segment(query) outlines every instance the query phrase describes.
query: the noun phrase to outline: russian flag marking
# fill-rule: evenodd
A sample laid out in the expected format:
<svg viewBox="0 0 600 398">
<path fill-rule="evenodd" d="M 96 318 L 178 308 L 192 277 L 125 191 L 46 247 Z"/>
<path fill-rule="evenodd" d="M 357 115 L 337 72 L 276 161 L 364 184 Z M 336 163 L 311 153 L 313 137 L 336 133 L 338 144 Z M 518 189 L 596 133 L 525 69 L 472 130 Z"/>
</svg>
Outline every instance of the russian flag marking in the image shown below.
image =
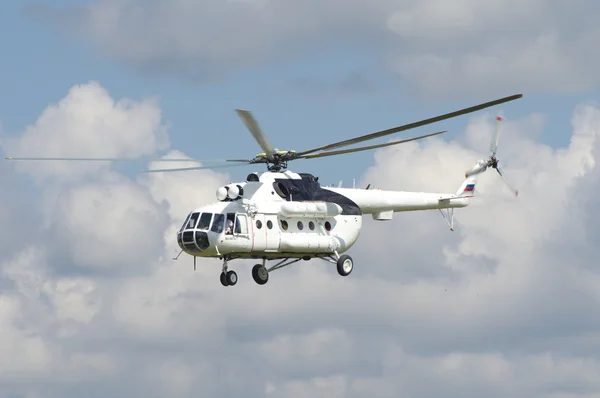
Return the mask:
<svg viewBox="0 0 600 398">
<path fill-rule="evenodd" d="M 467 184 L 467 185 L 464 190 L 466 192 L 473 191 L 474 189 L 475 184 Z"/>
</svg>

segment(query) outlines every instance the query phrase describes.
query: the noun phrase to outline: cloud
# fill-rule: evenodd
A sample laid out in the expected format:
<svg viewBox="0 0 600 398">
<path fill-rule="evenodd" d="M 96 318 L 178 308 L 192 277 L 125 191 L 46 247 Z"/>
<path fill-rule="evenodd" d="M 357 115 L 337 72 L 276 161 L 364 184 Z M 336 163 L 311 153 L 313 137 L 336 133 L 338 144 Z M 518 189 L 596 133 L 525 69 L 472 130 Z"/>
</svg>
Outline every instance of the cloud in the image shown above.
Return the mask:
<svg viewBox="0 0 600 398">
<path fill-rule="evenodd" d="M 450 3 L 438 0 L 396 2 L 391 0 L 361 1 L 285 1 L 252 0 L 227 2 L 211 0 L 197 2 L 188 0 L 143 2 L 127 0 L 104 0 L 59 11 L 41 5 L 30 9 L 31 13 L 94 44 L 101 52 L 146 72 L 174 74 L 194 80 L 214 79 L 241 68 L 290 60 L 305 54 L 316 54 L 335 48 L 351 48 L 351 54 L 375 50 L 382 63 L 399 74 L 408 89 L 420 96 L 479 95 L 501 92 L 539 92 L 548 93 L 584 91 L 598 86 L 600 81 L 596 72 L 600 64 L 595 45 L 600 37 L 600 31 L 593 17 L 599 11 L 597 3 L 590 0 L 573 1 L 566 7 L 562 2 L 534 0 L 487 1 L 463 0 Z"/>
<path fill-rule="evenodd" d="M 594 71 L 600 63 L 600 59 L 591 49 L 590 44 L 600 36 L 600 31 L 588 16 L 597 10 L 597 4 L 590 1 L 580 1 L 565 7 L 559 2 L 545 2 L 540 0 L 479 2 L 470 0 L 462 0 L 451 4 L 440 0 L 407 1 L 387 19 L 388 28 L 397 34 L 399 40 L 394 51 L 389 53 L 390 65 L 403 79 L 414 93 L 424 96 L 449 96 L 457 93 L 473 95 L 481 95 L 492 92 L 525 92 L 560 93 L 584 91 L 597 86 L 600 82 Z"/>
<path fill-rule="evenodd" d="M 133 158 L 152 155 L 159 151 L 167 148 L 169 144 L 166 132 L 168 126 L 161 124 L 161 112 L 156 98 L 148 98 L 138 102 L 127 98 L 114 101 L 103 87 L 97 82 L 92 81 L 88 83 L 73 86 L 64 98 L 44 110 L 33 125 L 28 126 L 20 137 L 6 137 L 1 144 L 7 156 L 54 157 L 90 157 L 109 158 L 118 157 Z M 49 163 L 18 163 L 17 169 L 32 175 L 39 182 L 80 180 L 107 168 L 107 163 L 67 163 L 63 162 Z"/>
<path fill-rule="evenodd" d="M 0 257 L 0 395 L 60 397 L 80 396 L 82 391 L 91 396 L 293 396 L 322 395 L 345 397 L 363 397 L 366 392 L 383 397 L 412 396 L 569 397 L 597 395 L 600 390 L 600 316 L 598 312 L 600 278 L 596 242 L 599 218 L 594 199 L 600 190 L 597 164 L 600 132 L 600 106 L 586 103 L 573 110 L 571 144 L 558 150 L 539 143 L 537 136 L 547 129 L 542 114 L 506 120 L 498 154 L 508 179 L 522 192 L 515 200 L 492 171 L 480 176 L 473 204 L 457 212 L 456 232 L 450 232 L 437 212 L 397 213 L 392 222 L 376 222 L 367 217 L 358 243 L 350 252 L 356 262 L 352 275 L 342 279 L 327 262 L 303 262 L 273 273 L 267 286 L 257 286 L 250 277 L 251 261 L 230 263 L 241 277 L 237 286 L 223 289 L 218 280 L 220 261 L 200 259 L 196 272 L 188 255 L 172 261 L 176 251 L 175 232 L 190 209 L 213 200 L 215 189 L 230 177 L 209 170 L 130 177 L 109 165 L 83 171 L 76 179 L 69 168 L 46 170 L 28 165 L 16 169 L 17 176 L 62 176 L 51 182 L 41 179 L 24 188 L 9 180 L 18 197 L 28 198 L 41 213 L 37 223 L 22 225 L 17 201 L 1 201 L 9 230 L 20 232 Z M 375 151 L 373 167 L 365 172 L 361 183 L 384 189 L 455 192 L 465 171 L 479 157 L 485 157 L 494 125 L 491 112 L 472 116 L 465 132 L 457 141 L 449 142 L 436 138 Z M 75 86 L 57 106 L 51 104 L 62 131 L 78 131 L 86 143 L 72 148 L 85 152 L 121 154 L 132 149 L 130 139 L 100 140 L 94 133 L 96 124 L 88 122 L 98 96 L 87 96 L 83 103 L 67 101 L 75 90 L 103 92 L 108 104 L 119 104 L 97 82 Z M 147 123 L 147 112 L 137 112 L 147 100 L 139 100 L 118 112 L 104 111 L 100 125 L 115 126 L 119 120 L 140 128 L 133 135 L 145 138 L 168 132 L 159 116 Z M 53 138 L 54 148 L 64 148 L 74 136 L 32 126 L 10 140 L 14 148 L 23 148 L 35 130 Z M 137 152 L 152 156 L 163 146 L 154 143 Z M 172 150 L 168 156 L 187 157 L 183 152 Z M 153 105 L 151 115 L 160 115 L 158 105 Z"/>
<path fill-rule="evenodd" d="M 121 270 L 132 267 L 139 270 L 148 269 L 150 263 L 162 254 L 163 237 L 162 232 L 169 222 L 164 213 L 164 209 L 155 202 L 150 194 L 135 182 L 122 178 L 114 177 L 118 181 L 87 183 L 82 183 L 75 187 L 64 190 L 60 193 L 48 215 L 50 222 L 49 230 L 55 237 L 56 250 L 69 253 L 73 263 L 81 267 L 104 268 L 117 268 Z"/>
</svg>

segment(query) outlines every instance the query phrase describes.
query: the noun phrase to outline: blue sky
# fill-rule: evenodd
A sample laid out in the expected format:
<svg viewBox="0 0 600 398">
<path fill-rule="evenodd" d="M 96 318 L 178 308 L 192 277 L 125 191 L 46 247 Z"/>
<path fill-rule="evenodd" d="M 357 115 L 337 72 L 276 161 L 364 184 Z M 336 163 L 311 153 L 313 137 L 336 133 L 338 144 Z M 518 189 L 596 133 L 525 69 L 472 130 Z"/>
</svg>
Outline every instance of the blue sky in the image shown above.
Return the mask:
<svg viewBox="0 0 600 398">
<path fill-rule="evenodd" d="M 218 280 L 222 264 L 218 259 L 200 259 L 194 272 L 190 255 L 171 260 L 179 252 L 175 234 L 191 209 L 214 201 L 217 188 L 261 167 L 193 171 L 188 173 L 138 174 L 138 166 L 4 162 L 0 180 L 0 396 L 36 398 L 110 397 L 287 397 L 398 397 L 486 397 L 579 398 L 599 395 L 600 384 L 600 270 L 598 263 L 600 168 L 599 52 L 598 2 L 590 0 L 563 3 L 534 0 L 477 1 L 417 0 L 344 0 L 284 0 L 61 0 L 52 2 L 7 1 L 0 3 L 0 117 L 2 150 L 8 153 L 65 156 L 131 156 L 175 150 L 196 158 L 250 157 L 261 151 L 233 109 L 251 109 L 275 147 L 300 150 L 404 124 L 517 93 L 525 98 L 499 107 L 370 142 L 375 143 L 446 129 L 446 136 L 380 150 L 290 163 L 291 170 L 315 173 L 323 184 L 358 183 L 396 190 L 455 192 L 472 161 L 486 156 L 496 111 L 507 118 L 498 153 L 506 174 L 521 193 L 515 199 L 492 171 L 480 175 L 472 205 L 455 213 L 455 231 L 451 233 L 437 211 L 395 213 L 392 221 L 379 222 L 365 215 L 360 238 L 348 252 L 355 260 L 352 274 L 344 279 L 325 263 L 308 260 L 275 272 L 264 287 L 256 285 L 249 274 L 254 261 L 229 262 L 240 278 L 236 287 L 223 288 Z M 171 146 L 163 147 L 163 124 L 167 126 Z"/>
<path fill-rule="evenodd" d="M 72 85 L 96 80 L 109 90 L 113 98 L 128 97 L 138 99 L 149 96 L 158 96 L 165 121 L 171 125 L 170 135 L 173 149 L 186 148 L 188 155 L 199 158 L 241 157 L 252 156 L 260 150 L 233 111 L 237 107 L 252 110 L 268 136 L 279 147 L 299 150 L 364 134 L 425 118 L 519 92 L 524 93 L 524 98 L 501 108 L 508 118 L 518 119 L 534 112 L 545 114 L 549 123 L 540 140 L 554 146 L 567 144 L 568 136 L 560 132 L 569 128 L 572 109 L 579 103 L 596 98 L 598 92 L 591 89 L 580 93 L 562 95 L 500 89 L 469 97 L 460 92 L 443 99 L 411 95 L 399 77 L 380 65 L 379 46 L 361 48 L 358 52 L 350 45 L 335 47 L 331 45 L 309 52 L 299 60 L 265 63 L 243 70 L 236 70 L 216 81 L 196 82 L 170 74 L 165 75 L 142 73 L 113 57 L 104 57 L 95 47 L 25 11 L 34 3 L 22 2 L 5 2 L 0 7 L 0 20 L 6 33 L 0 38 L 6 61 L 0 65 L 0 83 L 5 94 L 0 99 L 0 117 L 6 134 L 18 133 L 31 123 L 47 104 L 58 101 Z M 366 152 L 333 158 L 293 162 L 292 169 L 318 173 L 327 184 L 342 179 L 347 183 L 356 178 L 372 163 L 372 153 Z M 446 129 L 445 140 L 451 140 L 463 131 L 468 121 L 467 116 L 403 133 L 402 137 Z M 243 178 L 252 167 L 231 170 L 232 177 Z M 85 1 L 58 1 L 51 7 L 58 9 Z M 345 90 L 340 87 L 346 79 L 352 82 L 359 82 Z M 487 148 L 481 148 L 483 156 Z"/>
</svg>

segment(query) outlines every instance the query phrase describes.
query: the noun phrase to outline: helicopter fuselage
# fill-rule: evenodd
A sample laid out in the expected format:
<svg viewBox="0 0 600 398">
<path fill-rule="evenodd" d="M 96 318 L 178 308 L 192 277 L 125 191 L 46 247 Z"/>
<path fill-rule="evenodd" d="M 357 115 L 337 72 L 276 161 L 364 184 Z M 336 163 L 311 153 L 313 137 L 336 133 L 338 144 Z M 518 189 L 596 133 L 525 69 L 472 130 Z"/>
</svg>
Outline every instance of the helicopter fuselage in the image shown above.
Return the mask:
<svg viewBox="0 0 600 398">
<path fill-rule="evenodd" d="M 177 241 L 181 249 L 188 254 L 197 257 L 240 258 L 259 258 L 264 259 L 325 257 L 345 252 L 354 245 L 360 235 L 363 214 L 371 214 L 375 220 L 390 220 L 394 212 L 462 207 L 467 206 L 470 198 L 446 194 L 323 187 L 318 182 L 318 178 L 306 173 L 297 174 L 290 171 L 279 172 L 251 173 L 245 182 L 229 184 L 217 190 L 217 202 L 197 208 L 190 212 L 177 235 Z"/>
<path fill-rule="evenodd" d="M 322 188 L 312 175 L 301 175 L 287 171 L 281 172 L 252 173 L 246 182 L 230 184 L 217 190 L 218 202 L 199 207 L 188 214 L 186 220 L 177 234 L 177 240 L 181 249 L 192 256 L 201 257 L 259 258 L 271 259 L 282 258 L 330 256 L 334 252 L 341 253 L 346 251 L 357 241 L 362 225 L 362 217 L 359 207 L 344 196 Z"/>
</svg>

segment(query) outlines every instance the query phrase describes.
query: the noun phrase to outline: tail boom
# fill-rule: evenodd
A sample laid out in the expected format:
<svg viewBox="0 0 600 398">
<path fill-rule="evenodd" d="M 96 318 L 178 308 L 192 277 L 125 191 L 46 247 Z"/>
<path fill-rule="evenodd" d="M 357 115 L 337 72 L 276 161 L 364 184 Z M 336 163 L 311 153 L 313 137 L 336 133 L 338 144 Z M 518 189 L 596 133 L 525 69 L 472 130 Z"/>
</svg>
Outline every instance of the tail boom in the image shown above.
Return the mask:
<svg viewBox="0 0 600 398">
<path fill-rule="evenodd" d="M 402 191 L 390 191 L 375 189 L 335 188 L 331 187 L 327 189 L 347 197 L 359 206 L 362 214 L 371 214 L 375 220 L 391 220 L 395 212 L 417 211 L 424 210 L 439 210 L 446 220 L 451 230 L 453 230 L 453 219 L 454 209 L 467 207 L 474 196 L 478 173 L 465 178 L 455 194 L 445 193 L 412 192 Z M 442 210 L 446 210 L 447 216 L 443 214 Z M 479 167 L 479 162 L 474 168 Z"/>
<path fill-rule="evenodd" d="M 346 188 L 327 188 L 334 192 L 338 193 L 347 197 L 358 205 L 362 214 L 371 214 L 375 215 L 379 213 L 443 209 L 446 208 L 461 208 L 467 206 L 471 196 L 454 194 L 442 193 L 411 192 L 401 191 L 370 190 Z"/>
</svg>

